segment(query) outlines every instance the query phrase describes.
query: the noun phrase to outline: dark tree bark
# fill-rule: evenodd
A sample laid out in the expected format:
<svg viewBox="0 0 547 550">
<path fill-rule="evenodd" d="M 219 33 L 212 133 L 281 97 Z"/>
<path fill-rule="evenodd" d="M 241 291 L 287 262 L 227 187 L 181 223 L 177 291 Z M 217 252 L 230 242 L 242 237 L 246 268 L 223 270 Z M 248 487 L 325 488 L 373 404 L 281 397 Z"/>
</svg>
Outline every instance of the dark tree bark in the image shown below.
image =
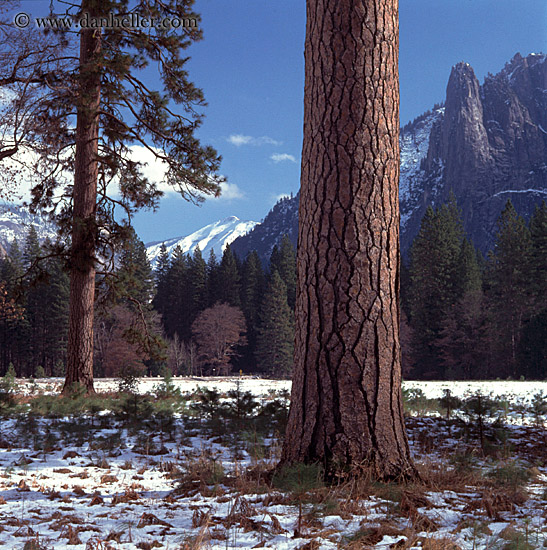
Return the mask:
<svg viewBox="0 0 547 550">
<path fill-rule="evenodd" d="M 94 392 L 93 381 L 93 330 L 95 283 L 96 240 L 97 236 L 96 209 L 98 166 L 99 115 L 101 92 L 101 70 L 99 60 L 101 52 L 101 35 L 98 29 L 82 29 L 80 39 L 80 80 L 77 116 L 76 141 L 73 196 L 73 221 L 72 228 L 69 315 L 69 328 L 67 352 L 67 369 L 63 393 L 70 392 L 75 382 L 85 387 L 89 393 Z M 84 0 L 82 4 L 82 13 L 88 13 L 92 16 L 98 14 L 98 2 L 94 0 Z"/>
<path fill-rule="evenodd" d="M 304 135 L 300 197 L 295 359 L 291 408 L 281 464 L 322 462 L 327 477 L 368 468 L 380 479 L 415 476 L 404 426 L 401 393 L 401 366 L 399 336 L 399 218 L 398 195 L 399 159 L 398 17 L 397 0 L 308 0 L 305 54 Z"/>
</svg>

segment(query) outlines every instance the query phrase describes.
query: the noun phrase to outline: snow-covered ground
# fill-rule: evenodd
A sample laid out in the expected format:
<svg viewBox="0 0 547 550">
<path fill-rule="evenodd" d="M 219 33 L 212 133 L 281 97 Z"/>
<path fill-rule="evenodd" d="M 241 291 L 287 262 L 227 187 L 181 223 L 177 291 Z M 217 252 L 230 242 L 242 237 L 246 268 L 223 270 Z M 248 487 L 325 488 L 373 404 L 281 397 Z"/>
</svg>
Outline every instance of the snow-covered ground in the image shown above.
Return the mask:
<svg viewBox="0 0 547 550">
<path fill-rule="evenodd" d="M 503 439 L 507 454 L 480 456 L 472 433 L 467 439 L 465 425 L 431 417 L 406 419 L 410 443 L 420 470 L 432 476 L 427 485 L 402 488 L 388 485 L 353 498 L 329 488 L 315 488 L 309 495 L 284 492 L 265 482 L 265 472 L 279 459 L 279 437 L 270 435 L 261 440 L 244 421 L 237 434 L 232 425 L 215 424 L 184 412 L 176 416 L 174 425 L 164 429 L 144 419 L 141 426 L 101 412 L 92 420 L 88 417 L 44 418 L 25 415 L 2 419 L 0 431 L 0 547 L 8 549 L 127 550 L 155 548 L 216 550 L 262 548 L 317 550 L 344 548 L 476 550 L 515 548 L 540 548 L 547 543 L 547 431 L 541 427 L 508 425 Z M 513 402 L 528 400 L 541 389 L 547 391 L 547 383 L 509 382 L 406 382 L 405 387 L 422 389 L 427 397 L 441 397 L 445 386 L 460 397 L 477 392 L 509 396 Z M 289 382 L 246 377 L 226 379 L 173 379 L 173 383 L 186 393 L 194 395 L 198 387 L 213 387 L 225 394 L 239 384 L 240 391 L 252 391 L 264 405 L 291 387 Z M 507 498 L 494 483 L 475 484 L 472 477 L 454 470 L 464 457 L 473 463 L 473 471 L 497 473 L 513 461 L 530 476 L 522 489 L 507 487 Z M 20 390 L 58 389 L 61 381 L 39 380 L 34 388 L 25 381 L 17 381 Z M 160 378 L 140 380 L 140 391 L 153 391 L 161 382 Z M 96 380 L 97 391 L 116 390 L 116 380 Z M 521 540 L 521 545 L 507 546 L 513 540 Z"/>
<path fill-rule="evenodd" d="M 505 397 L 513 403 L 532 398 L 534 394 L 542 391 L 547 395 L 547 381 L 508 381 L 497 380 L 493 381 L 403 381 L 403 389 L 420 389 L 427 398 L 439 398 L 443 396 L 443 392 L 447 389 L 456 397 L 465 398 L 479 391 L 486 395 L 490 394 L 494 397 Z M 249 391 L 256 396 L 262 396 L 274 391 L 286 390 L 290 392 L 291 386 L 291 380 L 280 380 L 266 379 L 250 376 L 232 377 L 173 377 L 171 383 L 183 393 L 193 393 L 200 387 L 214 388 L 222 393 L 226 393 L 240 385 L 241 391 Z M 17 385 L 20 392 L 28 393 L 39 391 L 56 393 L 61 390 L 64 379 L 59 378 L 47 378 L 33 381 L 26 379 L 17 379 Z M 119 384 L 119 380 L 112 378 L 96 378 L 94 385 L 97 392 L 117 391 Z M 163 382 L 163 378 L 139 378 L 137 390 L 141 393 L 150 393 Z"/>
</svg>

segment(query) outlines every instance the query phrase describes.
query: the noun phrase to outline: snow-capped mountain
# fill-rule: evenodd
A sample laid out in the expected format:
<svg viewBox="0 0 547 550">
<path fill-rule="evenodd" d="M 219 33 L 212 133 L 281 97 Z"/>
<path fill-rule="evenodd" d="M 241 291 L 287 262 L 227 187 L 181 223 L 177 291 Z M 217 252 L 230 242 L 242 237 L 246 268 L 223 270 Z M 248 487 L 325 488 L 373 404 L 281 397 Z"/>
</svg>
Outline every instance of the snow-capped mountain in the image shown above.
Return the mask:
<svg viewBox="0 0 547 550">
<path fill-rule="evenodd" d="M 169 256 L 178 245 L 183 252 L 192 254 L 198 245 L 204 258 L 208 259 L 211 249 L 219 259 L 221 257 L 226 246 L 231 243 L 237 238 L 246 234 L 254 228 L 258 222 L 252 221 L 243 221 L 233 215 L 222 220 L 217 221 L 202 228 L 187 236 L 173 238 L 162 241 L 151 242 L 146 245 L 148 257 L 153 267 L 155 267 L 160 251 L 161 245 L 165 243 Z"/>
<path fill-rule="evenodd" d="M 54 241 L 58 235 L 54 225 L 43 217 L 38 215 L 31 214 L 28 209 L 22 206 L 10 204 L 0 205 L 0 258 L 15 239 L 21 245 L 25 242 L 31 224 L 36 230 L 40 241 L 42 242 L 47 239 Z"/>
</svg>

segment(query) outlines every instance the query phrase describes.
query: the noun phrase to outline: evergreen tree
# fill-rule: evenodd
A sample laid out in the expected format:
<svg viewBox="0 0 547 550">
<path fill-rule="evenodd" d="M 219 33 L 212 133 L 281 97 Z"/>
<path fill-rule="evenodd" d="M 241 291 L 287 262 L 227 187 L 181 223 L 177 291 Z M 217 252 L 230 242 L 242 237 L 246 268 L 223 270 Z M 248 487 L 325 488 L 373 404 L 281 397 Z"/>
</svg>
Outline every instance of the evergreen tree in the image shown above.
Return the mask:
<svg viewBox="0 0 547 550">
<path fill-rule="evenodd" d="M 264 295 L 265 285 L 265 277 L 261 261 L 257 252 L 253 250 L 246 258 L 242 265 L 241 286 L 241 299 L 242 309 L 246 319 L 247 329 L 247 340 L 248 344 L 243 356 L 242 362 L 253 367 L 256 365 L 255 351 L 256 345 L 257 330 L 259 322 L 259 313 Z"/>
<path fill-rule="evenodd" d="M 169 308 L 169 288 L 168 283 L 169 261 L 169 255 L 165 243 L 162 243 L 159 254 L 154 275 L 156 284 L 156 289 L 152 304 L 155 309 L 160 315 L 163 321 L 165 317 L 166 312 Z"/>
<path fill-rule="evenodd" d="M 154 278 L 144 243 L 139 239 L 134 230 L 130 229 L 129 236 L 123 244 L 122 251 L 120 257 L 120 265 L 117 272 L 114 286 L 116 295 L 118 296 L 121 302 L 131 309 L 139 307 L 149 309 L 154 293 Z"/>
<path fill-rule="evenodd" d="M 201 145 L 195 133 L 202 120 L 203 93 L 189 81 L 184 50 L 202 37 L 190 0 L 83 0 L 71 2 L 50 0 L 51 14 L 78 19 L 88 17 L 92 23 L 75 32 L 53 32 L 40 36 L 23 35 L 14 28 L 3 52 L 2 85 L 10 87 L 18 115 L 17 128 L 23 132 L 22 147 L 19 134 L 12 147 L 3 148 L 3 156 L 25 154 L 30 146 L 37 157 L 31 207 L 48 211 L 57 221 L 70 246 L 71 294 L 66 384 L 63 391 L 69 393 L 74 383 L 82 383 L 89 393 L 93 392 L 93 325 L 96 261 L 123 236 L 122 210 L 129 218 L 139 208 L 156 206 L 162 192 L 143 172 L 144 165 L 135 154 L 135 145 L 144 148 L 167 167 L 163 181 L 172 186 L 187 200 L 201 201 L 204 195 L 219 194 L 221 178 L 216 174 L 221 160 L 212 147 Z M 97 19 L 130 12 L 136 13 L 150 20 L 193 20 L 195 24 L 181 29 L 170 26 L 127 27 L 120 25 L 105 27 L 97 24 Z M 140 80 L 150 64 L 158 75 L 152 87 Z M 2 134 L 14 135 L 11 119 L 2 121 Z M 66 186 L 64 180 L 68 169 L 74 172 L 73 186 Z M 119 181 L 115 198 L 108 190 L 113 178 Z M 58 200 L 52 200 L 60 186 L 67 193 Z M 13 27 L 2 13 L 1 28 Z M 67 206 L 55 210 L 59 203 Z"/>
<path fill-rule="evenodd" d="M 444 374 L 442 368 L 443 362 L 437 346 L 446 316 L 461 296 L 462 283 L 459 277 L 463 230 L 459 211 L 453 199 L 435 210 L 430 206 L 426 211 L 418 234 L 412 245 L 410 271 L 411 284 L 409 300 L 410 306 L 413 348 L 412 354 L 416 362 L 415 374 L 428 378 L 442 378 Z"/>
<path fill-rule="evenodd" d="M 241 307 L 240 294 L 240 275 L 237 261 L 229 245 L 226 245 L 223 254 L 219 269 L 219 278 L 218 282 L 220 286 L 219 292 L 220 296 L 220 301 L 227 303 L 232 306 L 237 307 Z"/>
<path fill-rule="evenodd" d="M 519 375 L 522 374 L 528 379 L 547 379 L 547 308 L 540 312 L 524 323 L 518 348 Z"/>
<path fill-rule="evenodd" d="M 510 200 L 506 204 L 498 220 L 498 229 L 494 249 L 489 256 L 487 275 L 487 287 L 491 308 L 491 331 L 494 341 L 494 349 L 499 371 L 495 374 L 499 376 L 508 375 L 517 376 L 517 351 L 521 329 L 531 310 L 531 295 L 527 270 L 529 267 L 532 247 L 530 233 L 522 217 L 518 216 Z"/>
<path fill-rule="evenodd" d="M 23 251 L 23 264 L 26 270 L 28 270 L 34 265 L 41 254 L 41 249 L 37 233 L 35 228 L 32 224 L 29 228 L 25 241 L 25 245 Z"/>
<path fill-rule="evenodd" d="M 271 274 L 264 296 L 259 316 L 260 320 L 257 337 L 256 356 L 259 369 L 271 376 L 285 377 L 291 375 L 293 362 L 294 338 L 294 327 L 293 314 L 287 303 L 287 287 L 275 268 Z"/>
<path fill-rule="evenodd" d="M 531 246 L 529 267 L 530 287 L 533 297 L 533 311 L 540 311 L 545 308 L 545 298 L 547 295 L 547 204 L 543 200 L 541 204 L 537 206 L 529 222 L 529 227 L 531 242 Z"/>
<path fill-rule="evenodd" d="M 251 342 L 252 335 L 256 333 L 256 328 L 258 324 L 258 317 L 265 287 L 265 278 L 263 268 L 257 252 L 254 249 L 246 258 L 242 266 L 241 289 L 241 297 L 242 309 L 246 318 L 248 330 L 248 338 Z"/>
<path fill-rule="evenodd" d="M 462 240 L 458 263 L 457 281 L 458 287 L 458 295 L 462 297 L 469 291 L 477 291 L 482 289 L 482 275 L 480 266 L 478 260 L 478 253 L 469 239 L 466 237 Z"/>
<path fill-rule="evenodd" d="M 207 264 L 207 306 L 211 307 L 221 300 L 222 295 L 221 290 L 221 284 L 220 267 L 218 263 L 216 255 L 213 249 L 211 248 Z"/>
<path fill-rule="evenodd" d="M 48 376 L 54 375 L 55 365 L 59 363 L 66 364 L 66 355 L 68 331 L 69 277 L 63 261 L 55 257 L 47 260 L 45 267 L 49 275 L 48 284 L 44 290 L 43 307 L 45 314 L 46 325 L 44 359 L 41 364 Z"/>
<path fill-rule="evenodd" d="M 167 276 L 168 296 L 168 306 L 163 321 L 167 335 L 172 338 L 176 333 L 181 340 L 185 340 L 189 338 L 191 334 L 191 324 L 188 317 L 191 305 L 190 295 L 188 291 L 189 284 L 188 273 L 188 259 L 179 245 L 173 251 Z"/>
<path fill-rule="evenodd" d="M 45 310 L 43 306 L 43 298 L 44 286 L 43 281 L 45 274 L 43 267 L 37 260 L 43 255 L 35 227 L 31 225 L 26 238 L 23 253 L 23 259 L 25 274 L 23 282 L 26 288 L 24 322 L 19 328 L 22 337 L 28 341 L 25 362 L 26 364 L 24 374 L 32 377 L 36 366 L 44 362 L 43 351 L 47 321 Z"/>
<path fill-rule="evenodd" d="M 28 350 L 27 346 L 28 338 L 28 322 L 23 313 L 14 319 L 5 319 L 0 322 L 0 349 L 2 364 L 2 372 L 6 371 L 11 362 L 19 375 L 23 374 L 22 370 Z M 18 306 L 24 312 L 25 307 L 26 287 L 21 283 L 24 271 L 23 255 L 16 239 L 10 245 L 8 254 L 2 263 L 2 279 L 5 285 L 8 300 L 15 300 Z"/>
<path fill-rule="evenodd" d="M 275 245 L 270 258 L 270 270 L 277 270 L 287 288 L 288 304 L 294 311 L 296 295 L 296 252 L 288 236 L 284 233 L 279 248 Z"/>
<path fill-rule="evenodd" d="M 189 261 L 189 265 L 188 276 L 190 285 L 191 299 L 191 309 L 189 312 L 190 318 L 190 325 L 194 321 L 198 314 L 207 307 L 207 265 L 203 257 L 198 245 Z"/>
<path fill-rule="evenodd" d="M 531 297 L 530 311 L 531 317 L 524 321 L 518 351 L 519 374 L 534 379 L 547 379 L 547 307 L 545 299 L 547 295 L 547 205 L 543 200 L 541 205 L 537 206 L 529 222 L 531 242 L 530 258 L 528 270 L 529 281 L 528 286 Z"/>
</svg>

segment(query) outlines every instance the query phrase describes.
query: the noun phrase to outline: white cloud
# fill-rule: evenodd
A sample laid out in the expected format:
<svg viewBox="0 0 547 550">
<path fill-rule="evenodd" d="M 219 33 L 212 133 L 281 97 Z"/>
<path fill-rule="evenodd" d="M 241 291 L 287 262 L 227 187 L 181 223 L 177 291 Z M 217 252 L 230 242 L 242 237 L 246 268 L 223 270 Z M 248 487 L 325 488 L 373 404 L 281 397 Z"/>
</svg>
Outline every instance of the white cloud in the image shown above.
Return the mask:
<svg viewBox="0 0 547 550">
<path fill-rule="evenodd" d="M 133 145 L 129 148 L 131 152 L 130 156 L 132 160 L 142 163 L 141 170 L 143 175 L 152 183 L 156 184 L 159 190 L 160 190 L 166 194 L 177 194 L 177 191 L 165 181 L 165 175 L 169 166 L 162 160 L 157 158 L 151 150 L 141 145 Z M 161 149 L 151 148 L 159 152 Z"/>
<path fill-rule="evenodd" d="M 297 162 L 296 158 L 292 155 L 285 153 L 277 153 L 271 155 L 270 158 L 272 160 L 276 163 L 287 161 L 289 161 L 295 163 Z"/>
<path fill-rule="evenodd" d="M 230 135 L 227 139 L 228 142 L 238 147 L 242 145 L 246 145 L 251 143 L 253 139 L 251 136 L 246 136 L 239 134 L 232 134 L 234 135 Z"/>
<path fill-rule="evenodd" d="M 142 172 L 151 182 L 156 183 L 159 189 L 167 195 L 178 195 L 177 190 L 163 181 L 167 168 L 167 164 L 163 161 L 156 158 L 152 152 L 143 146 L 136 145 L 131 147 L 132 155 L 134 159 L 148 165 L 142 167 Z M 215 198 L 210 195 L 203 195 L 207 200 L 232 200 L 244 198 L 244 192 L 235 184 L 227 182 L 220 183 L 221 191 L 221 195 Z"/>
<path fill-rule="evenodd" d="M 241 199 L 245 196 L 242 190 L 236 184 L 232 184 L 227 182 L 220 183 L 221 191 L 221 195 L 213 200 L 228 200 Z"/>
<path fill-rule="evenodd" d="M 156 157 L 152 151 L 141 145 L 131 145 L 129 156 L 132 160 L 142 163 L 141 170 L 145 177 L 169 198 L 179 194 L 176 188 L 169 185 L 164 179 L 168 168 L 167 163 Z M 36 178 L 30 170 L 26 169 L 11 159 L 5 159 L 2 164 L 2 172 L 0 172 L 0 186 L 5 195 L 9 190 L 13 200 L 29 200 L 31 196 L 30 190 L 36 182 Z M 210 195 L 204 195 L 205 199 L 216 200 L 230 200 L 241 199 L 245 197 L 244 192 L 234 183 L 224 182 L 220 184 L 221 190 L 221 197 L 215 198 Z M 28 164 L 35 160 L 35 154 L 31 151 L 23 150 L 19 156 L 21 160 Z M 119 197 L 120 193 L 117 178 L 109 184 L 109 193 L 114 197 Z M 65 174 L 66 183 L 71 183 L 74 174 Z"/>
<path fill-rule="evenodd" d="M 228 142 L 238 147 L 245 145 L 261 146 L 262 145 L 271 145 L 278 146 L 283 143 L 268 136 L 264 136 L 258 137 L 248 136 L 240 134 L 231 134 L 227 139 Z"/>
</svg>

